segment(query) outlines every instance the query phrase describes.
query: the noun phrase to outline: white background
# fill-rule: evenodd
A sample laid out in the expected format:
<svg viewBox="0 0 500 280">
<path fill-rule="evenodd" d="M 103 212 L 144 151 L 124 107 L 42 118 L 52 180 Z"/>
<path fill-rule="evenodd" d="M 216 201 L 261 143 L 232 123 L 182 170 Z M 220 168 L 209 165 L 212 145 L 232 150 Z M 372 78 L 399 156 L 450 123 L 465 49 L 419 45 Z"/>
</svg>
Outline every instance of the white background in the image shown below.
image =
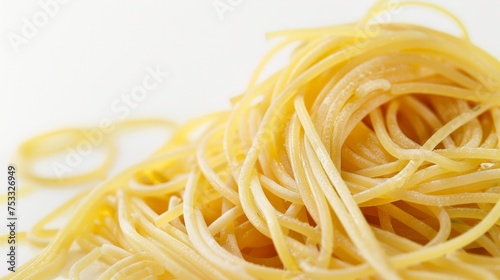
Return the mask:
<svg viewBox="0 0 500 280">
<path fill-rule="evenodd" d="M 111 105 L 138 85 L 147 74 L 147 67 L 159 67 L 171 74 L 127 115 L 127 119 L 147 117 L 159 117 L 182 121 L 211 111 L 229 108 L 229 98 L 243 92 L 253 70 L 261 58 L 274 42 L 266 42 L 265 32 L 289 28 L 310 27 L 354 21 L 360 18 L 375 1 L 371 0 L 353 1 L 300 1 L 296 0 L 280 1 L 177 0 L 109 1 L 88 0 L 84 1 L 72 0 L 65 4 L 58 4 L 58 8 L 43 26 L 39 26 L 33 36 L 16 48 L 11 42 L 12 34 L 22 35 L 26 19 L 33 24 L 34 16 L 44 11 L 40 4 L 51 1 L 14 1 L 2 0 L 0 4 L 0 102 L 1 136 L 0 149 L 2 182 L 6 182 L 4 171 L 17 147 L 22 141 L 37 134 L 64 127 L 97 125 L 104 118 L 117 119 L 117 114 L 111 110 Z M 473 1 L 448 1 L 435 1 L 453 12 L 466 24 L 473 42 L 500 58 L 500 38 L 498 34 L 500 1 L 489 0 Z M 21 198 L 18 212 L 20 229 L 25 230 L 76 190 L 70 189 L 38 188 L 35 194 Z M 423 23 L 457 34 L 458 30 L 451 22 L 436 13 L 406 7 L 391 20 L 409 20 Z M 121 158 L 116 170 L 129 165 L 142 158 L 164 139 L 147 131 L 144 137 L 131 137 L 129 156 Z M 22 263 L 35 251 L 23 245 L 17 253 Z M 5 274 L 5 242 L 1 240 L 0 275 Z M 230 10 L 218 13 L 214 5 L 233 4 Z M 0 208 L 0 221 L 7 215 L 3 201 Z M 0 227 L 2 235 L 7 231 L 2 220 Z"/>
</svg>

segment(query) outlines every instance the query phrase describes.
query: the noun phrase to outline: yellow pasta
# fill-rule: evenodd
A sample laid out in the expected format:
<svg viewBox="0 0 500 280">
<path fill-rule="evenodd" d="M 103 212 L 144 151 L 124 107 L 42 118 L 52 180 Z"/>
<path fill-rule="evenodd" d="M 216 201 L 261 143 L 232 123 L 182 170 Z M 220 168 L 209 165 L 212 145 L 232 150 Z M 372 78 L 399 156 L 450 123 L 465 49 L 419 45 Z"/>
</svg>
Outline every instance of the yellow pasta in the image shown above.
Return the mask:
<svg viewBox="0 0 500 280">
<path fill-rule="evenodd" d="M 402 23 L 371 24 L 371 18 L 393 8 L 388 1 L 379 1 L 360 22 L 336 26 L 268 33 L 269 38 L 283 38 L 282 42 L 266 56 L 253 77 L 245 93 L 232 99 L 232 109 L 195 119 L 179 127 L 162 120 L 129 121 L 118 125 L 118 130 L 147 125 L 161 125 L 174 130 L 171 139 L 149 158 L 112 177 L 106 175 L 115 160 L 115 137 L 104 143 L 107 158 L 102 165 L 85 174 L 61 179 L 40 177 L 30 167 L 45 157 L 61 152 L 64 145 L 73 145 L 84 139 L 80 129 L 63 130 L 35 138 L 22 145 L 19 154 L 20 172 L 34 183 L 71 184 L 98 179 L 99 183 L 62 206 L 27 233 L 28 241 L 43 247 L 42 252 L 6 279 L 39 279 L 61 275 L 76 279 L 88 277 L 103 279 L 369 279 L 499 279 L 500 273 L 500 62 L 471 43 L 464 27 L 454 15 L 435 5 L 403 1 L 400 5 L 419 5 L 438 10 L 458 24 L 463 33 L 461 38 L 421 26 Z M 274 54 L 295 43 L 289 64 L 269 77 L 263 79 L 260 74 Z M 47 223 L 71 207 L 75 207 L 67 224 L 56 230 L 44 229 Z"/>
</svg>

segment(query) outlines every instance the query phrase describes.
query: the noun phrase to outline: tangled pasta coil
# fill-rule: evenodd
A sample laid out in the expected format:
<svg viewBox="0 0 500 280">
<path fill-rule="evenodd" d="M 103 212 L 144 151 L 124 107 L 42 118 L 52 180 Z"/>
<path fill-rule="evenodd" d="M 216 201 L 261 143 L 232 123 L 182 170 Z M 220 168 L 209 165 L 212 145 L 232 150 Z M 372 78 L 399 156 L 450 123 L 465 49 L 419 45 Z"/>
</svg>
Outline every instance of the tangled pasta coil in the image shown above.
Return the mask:
<svg viewBox="0 0 500 280">
<path fill-rule="evenodd" d="M 47 247 L 9 278 L 17 279 L 62 273 L 66 264 L 69 276 L 76 279 L 92 272 L 99 274 L 99 279 L 263 279 L 293 278 L 350 279 L 381 277 L 388 279 L 432 279 L 455 278 L 494 279 L 500 277 L 500 163 L 500 62 L 470 42 L 466 33 L 460 38 L 426 27 L 400 23 L 377 24 L 377 34 L 370 36 L 355 31 L 370 25 L 368 16 L 359 22 L 337 26 L 270 33 L 269 37 L 284 37 L 283 41 L 264 59 L 245 93 L 234 98 L 232 109 L 197 118 L 174 130 L 171 139 L 151 157 L 111 178 L 102 179 L 100 184 L 69 201 L 36 227 L 28 236 Z M 262 81 L 258 78 L 261 70 L 275 53 L 295 43 L 288 65 Z M 42 228 L 49 220 L 67 210 L 72 205 L 77 205 L 68 223 L 58 230 L 48 231 Z M 23 145 L 19 157 L 28 163 L 56 150 L 36 152 L 36 139 Z M 377 14 L 387 7 L 387 1 L 380 1 L 368 14 Z M 76 181 L 103 177 L 103 171 L 77 177 Z M 81 256 L 70 262 L 66 259 L 74 245 Z M 28 177 L 34 181 L 42 180 L 31 172 Z M 114 154 L 111 141 L 110 158 Z M 111 163 L 106 162 L 101 171 Z"/>
</svg>

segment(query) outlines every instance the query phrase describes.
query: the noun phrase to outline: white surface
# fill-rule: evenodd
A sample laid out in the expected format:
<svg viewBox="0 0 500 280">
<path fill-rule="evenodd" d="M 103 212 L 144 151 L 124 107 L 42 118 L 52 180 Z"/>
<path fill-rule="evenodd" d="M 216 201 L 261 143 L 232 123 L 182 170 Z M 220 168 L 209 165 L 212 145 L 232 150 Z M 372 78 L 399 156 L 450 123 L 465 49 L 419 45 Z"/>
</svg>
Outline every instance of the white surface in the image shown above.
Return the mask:
<svg viewBox="0 0 500 280">
<path fill-rule="evenodd" d="M 258 1 L 232 0 L 184 1 L 149 0 L 141 1 L 80 1 L 74 0 L 52 7 L 53 15 L 16 50 L 10 41 L 14 33 L 20 36 L 26 25 L 24 18 L 33 23 L 33 18 L 45 13 L 38 1 L 14 1 L 2 0 L 0 4 L 0 83 L 1 95 L 0 110 L 2 139 L 0 146 L 2 182 L 6 182 L 4 171 L 11 156 L 21 141 L 40 133 L 56 128 L 98 124 L 102 120 L 108 118 L 114 121 L 121 118 L 162 117 L 180 121 L 205 113 L 229 107 L 229 98 L 243 91 L 255 66 L 272 44 L 265 41 L 264 32 L 288 28 L 309 27 L 358 20 L 375 0 L 354 1 L 291 1 L 264 0 Z M 475 43 L 500 58 L 500 40 L 498 36 L 500 1 L 435 1 L 458 15 L 466 25 Z M 76 190 L 42 189 L 32 196 L 24 198 L 19 202 L 20 229 L 25 230 Z M 163 71 L 168 71 L 170 75 L 128 114 L 118 112 L 112 106 L 139 85 L 148 73 L 148 67 L 158 67 Z M 392 20 L 411 19 L 457 33 L 457 29 L 447 19 L 428 11 L 419 13 L 404 7 Z M 139 143 L 152 148 L 162 142 L 154 133 L 132 139 L 129 148 Z M 130 165 L 144 156 L 150 150 L 135 150 L 120 161 L 119 168 Z M 24 246 L 17 252 L 22 263 L 34 252 Z M 5 246 L 0 257 L 0 275 L 5 274 Z M 222 8 L 225 2 L 233 5 L 230 10 L 218 14 L 215 4 Z M 1 204 L 0 217 L 5 217 L 5 204 Z M 5 226 L 0 226 L 0 233 L 5 233 Z"/>
</svg>

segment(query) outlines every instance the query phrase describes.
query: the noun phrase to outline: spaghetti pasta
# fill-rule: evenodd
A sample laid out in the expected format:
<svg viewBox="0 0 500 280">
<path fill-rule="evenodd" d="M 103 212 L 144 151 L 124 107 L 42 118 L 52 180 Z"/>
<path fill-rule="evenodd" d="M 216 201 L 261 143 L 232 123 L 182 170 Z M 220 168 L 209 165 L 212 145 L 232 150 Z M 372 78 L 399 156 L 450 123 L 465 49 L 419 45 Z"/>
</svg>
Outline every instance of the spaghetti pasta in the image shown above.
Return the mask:
<svg viewBox="0 0 500 280">
<path fill-rule="evenodd" d="M 463 32 L 462 38 L 425 27 L 401 23 L 371 24 L 370 17 L 390 8 L 389 1 L 381 1 L 357 24 L 269 33 L 268 38 L 285 37 L 259 66 L 245 94 L 234 98 L 232 109 L 193 120 L 177 128 L 165 121 L 124 122 L 121 127 L 150 124 L 167 126 L 174 129 L 172 138 L 151 157 L 113 177 L 102 179 L 115 159 L 114 138 L 105 143 L 109 158 L 101 166 L 86 174 L 61 180 L 42 177 L 30 171 L 24 175 L 35 183 L 69 184 L 98 178 L 100 182 L 96 187 L 77 196 L 51 214 L 26 235 L 28 240 L 44 247 L 42 253 L 24 265 L 7 279 L 24 279 L 46 277 L 62 274 L 77 279 L 94 271 L 103 279 L 332 279 L 382 278 L 387 279 L 436 279 L 453 278 L 496 279 L 500 277 L 500 113 L 500 62 L 471 43 L 464 27 L 454 15 L 434 5 L 403 1 L 400 5 L 418 5 L 438 9 L 457 23 Z M 69 145 L 79 140 L 79 129 L 62 131 L 35 138 L 21 146 L 19 160 L 27 166 L 48 155 L 60 152 L 59 146 L 46 144 L 63 137 Z M 260 73 L 273 55 L 290 44 L 297 44 L 288 65 L 261 82 Z M 56 231 L 43 228 L 50 220 L 68 210 L 71 205 L 77 205 L 68 223 Z M 75 253 L 73 247 L 81 257 L 66 262 L 65 256 Z M 378 32 L 362 33 L 357 31 L 375 27 Z"/>
</svg>

